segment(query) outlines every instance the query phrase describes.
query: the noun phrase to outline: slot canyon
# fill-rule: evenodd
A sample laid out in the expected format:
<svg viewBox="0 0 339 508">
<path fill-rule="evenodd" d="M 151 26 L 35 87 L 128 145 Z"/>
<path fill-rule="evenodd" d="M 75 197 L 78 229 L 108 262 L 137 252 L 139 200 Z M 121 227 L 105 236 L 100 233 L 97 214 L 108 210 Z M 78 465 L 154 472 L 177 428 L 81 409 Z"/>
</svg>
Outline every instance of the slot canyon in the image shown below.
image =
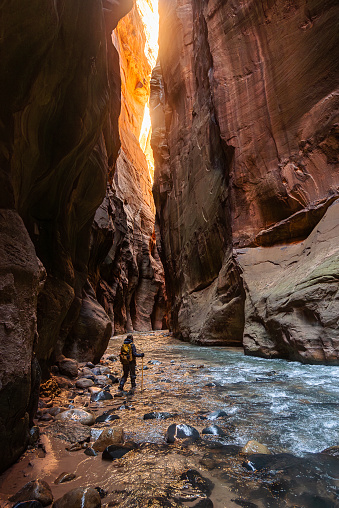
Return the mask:
<svg viewBox="0 0 339 508">
<path fill-rule="evenodd" d="M 339 4 L 333 0 L 0 0 L 0 458 L 0 508 L 188 507 L 205 508 L 334 508 L 339 505 L 339 164 Z M 135 389 L 135 355 L 127 367 L 119 359 L 122 346 L 133 334 L 137 357 Z M 130 369 L 131 390 L 125 389 L 121 372 Z"/>
</svg>

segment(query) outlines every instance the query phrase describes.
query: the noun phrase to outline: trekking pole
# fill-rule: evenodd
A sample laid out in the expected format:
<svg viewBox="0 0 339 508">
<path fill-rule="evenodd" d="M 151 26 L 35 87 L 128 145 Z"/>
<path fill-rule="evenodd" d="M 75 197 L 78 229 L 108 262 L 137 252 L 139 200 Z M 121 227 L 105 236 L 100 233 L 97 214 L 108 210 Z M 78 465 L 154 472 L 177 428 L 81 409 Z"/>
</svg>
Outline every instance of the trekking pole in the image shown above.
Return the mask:
<svg viewBox="0 0 339 508">
<path fill-rule="evenodd" d="M 143 363 L 144 359 L 142 356 L 142 371 L 141 386 L 141 391 L 143 391 Z"/>
</svg>

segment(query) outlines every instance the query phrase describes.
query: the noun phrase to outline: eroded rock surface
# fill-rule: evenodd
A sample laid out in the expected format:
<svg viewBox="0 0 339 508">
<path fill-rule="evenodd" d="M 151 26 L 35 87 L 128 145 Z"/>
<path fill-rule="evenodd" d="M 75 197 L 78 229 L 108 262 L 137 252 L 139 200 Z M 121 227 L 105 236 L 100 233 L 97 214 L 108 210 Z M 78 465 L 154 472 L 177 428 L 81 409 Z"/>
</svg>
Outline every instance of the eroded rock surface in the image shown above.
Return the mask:
<svg viewBox="0 0 339 508">
<path fill-rule="evenodd" d="M 132 6 L 132 0 L 118 0 L 113 3 L 92 2 L 84 4 L 79 0 L 71 3 L 35 0 L 25 7 L 18 0 L 11 0 L 2 6 L 0 27 L 1 35 L 1 55 L 0 70 L 3 77 L 0 86 L 0 142 L 1 274 L 1 363 L 1 383 L 0 388 L 2 455 L 1 470 L 16 459 L 27 443 L 29 424 L 37 401 L 39 380 L 38 364 L 32 361 L 33 346 L 43 372 L 47 377 L 49 364 L 61 356 L 71 330 L 75 326 L 87 294 L 83 292 L 87 277 L 91 226 L 95 212 L 105 196 L 107 175 L 113 168 L 119 149 L 118 119 L 120 107 L 120 72 L 117 52 L 111 43 L 110 34 L 119 20 Z M 39 288 L 42 272 L 40 258 L 48 275 L 44 288 Z M 102 348 L 100 339 L 98 349 L 92 356 L 96 358 Z"/>
<path fill-rule="evenodd" d="M 308 244 L 313 251 L 317 241 L 314 235 L 318 225 L 323 223 L 338 197 L 339 181 L 338 158 L 338 34 L 335 25 L 338 8 L 336 1 L 307 3 L 303 1 L 266 3 L 240 1 L 235 7 L 232 2 L 189 0 L 168 2 L 160 0 L 160 64 L 153 73 L 151 98 L 153 130 L 152 145 L 154 149 L 156 166 L 154 192 L 162 239 L 162 252 L 171 307 L 173 330 L 184 339 L 203 344 L 245 344 L 246 351 L 263 356 L 277 355 L 309 362 L 338 363 L 338 327 L 333 325 L 339 316 L 334 297 L 338 290 L 338 261 L 328 262 L 328 250 L 335 251 L 335 239 L 327 237 L 327 250 L 317 249 L 318 266 L 322 266 L 322 282 L 317 282 L 322 298 L 315 296 L 311 289 L 289 309 L 302 317 L 297 332 L 292 321 L 282 317 L 274 288 L 283 278 L 290 287 L 285 296 L 291 295 L 295 274 L 293 270 L 271 270 L 272 249 L 286 248 L 286 261 L 294 248 L 300 251 L 295 267 L 304 265 L 303 245 Z M 257 287 L 253 282 L 251 272 L 259 248 L 262 277 Z M 300 269 L 299 285 L 310 286 L 307 272 Z M 246 249 L 246 270 L 238 255 L 239 249 Z M 331 319 L 321 317 L 326 306 L 331 309 Z M 262 301 L 261 311 L 255 303 L 256 311 L 249 311 L 255 301 Z M 270 306 L 269 313 L 264 313 L 266 295 Z"/>
</svg>

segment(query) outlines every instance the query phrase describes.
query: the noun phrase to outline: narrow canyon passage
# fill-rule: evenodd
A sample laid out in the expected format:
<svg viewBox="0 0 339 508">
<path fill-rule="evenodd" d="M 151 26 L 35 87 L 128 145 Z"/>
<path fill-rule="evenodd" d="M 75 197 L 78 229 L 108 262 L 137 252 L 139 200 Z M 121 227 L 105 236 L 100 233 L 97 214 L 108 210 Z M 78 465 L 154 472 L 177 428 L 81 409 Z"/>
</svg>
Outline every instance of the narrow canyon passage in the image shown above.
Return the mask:
<svg viewBox="0 0 339 508">
<path fill-rule="evenodd" d="M 334 0 L 259 1 L 181 0 L 60 0 L 32 0 L 25 6 L 18 0 L 2 1 L 0 25 L 0 381 L 0 508 L 39 508 L 52 504 L 54 508 L 145 507 L 267 507 L 330 508 L 338 505 L 339 233 L 339 76 L 338 3 Z M 133 333 L 137 349 L 147 354 L 137 365 L 137 391 L 117 391 L 122 370 L 118 357 L 126 334 Z M 32 483 L 16 496 L 11 497 L 29 481 L 47 481 L 48 485 Z"/>
</svg>

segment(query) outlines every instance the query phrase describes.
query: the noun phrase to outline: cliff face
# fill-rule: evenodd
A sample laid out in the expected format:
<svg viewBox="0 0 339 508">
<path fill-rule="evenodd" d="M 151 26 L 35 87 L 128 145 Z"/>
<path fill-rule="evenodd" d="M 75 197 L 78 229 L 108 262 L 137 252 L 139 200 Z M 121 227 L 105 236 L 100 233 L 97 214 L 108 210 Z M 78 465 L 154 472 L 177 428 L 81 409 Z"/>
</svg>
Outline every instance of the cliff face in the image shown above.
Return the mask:
<svg viewBox="0 0 339 508">
<path fill-rule="evenodd" d="M 3 452 L 1 470 L 16 459 L 27 443 L 29 422 L 34 413 L 40 377 L 39 365 L 32 355 L 33 348 L 44 371 L 51 361 L 60 359 L 67 350 L 82 351 L 82 338 L 77 329 L 97 326 L 95 332 L 99 339 L 89 352 L 90 359 L 99 359 L 111 334 L 111 321 L 96 301 L 93 291 L 86 280 L 91 228 L 95 212 L 105 196 L 107 175 L 113 169 L 119 147 L 118 118 L 120 107 L 120 81 L 118 56 L 110 41 L 110 34 L 119 20 L 132 6 L 132 1 L 100 2 L 59 2 L 34 0 L 23 6 L 21 1 L 1 2 L 1 32 L 0 137 L 1 141 L 0 166 L 1 247 L 0 292 L 1 317 L 0 330 L 1 355 L 0 386 L 0 448 Z M 40 282 L 46 277 L 44 288 Z"/>
<path fill-rule="evenodd" d="M 185 339 L 204 344 L 244 344 L 246 353 L 271 357 L 278 356 L 309 362 L 338 363 L 338 246 L 333 235 L 339 185 L 338 154 L 338 40 L 335 19 L 339 12 L 335 1 L 291 2 L 249 1 L 231 2 L 190 0 L 160 1 L 160 67 L 153 73 L 152 100 L 153 144 L 156 162 L 155 199 L 161 228 L 162 242 L 174 330 Z"/>
<path fill-rule="evenodd" d="M 120 21 L 113 35 L 113 42 L 119 53 L 121 72 L 121 92 L 122 104 L 119 125 L 121 148 L 116 164 L 114 175 L 110 180 L 105 199 L 95 216 L 92 246 L 92 258 L 97 269 L 92 272 L 93 284 L 97 289 L 98 298 L 114 325 L 114 333 L 121 333 L 127 330 L 146 331 L 152 329 L 161 329 L 166 312 L 166 302 L 163 267 L 160 260 L 156 243 L 155 224 L 155 210 L 152 192 L 152 177 L 153 169 L 149 164 L 147 158 L 150 139 L 150 121 L 147 125 L 147 114 L 150 91 L 151 65 L 156 57 L 148 46 L 147 29 L 141 14 L 147 8 L 152 14 L 152 1 L 139 0 L 128 15 Z"/>
</svg>

